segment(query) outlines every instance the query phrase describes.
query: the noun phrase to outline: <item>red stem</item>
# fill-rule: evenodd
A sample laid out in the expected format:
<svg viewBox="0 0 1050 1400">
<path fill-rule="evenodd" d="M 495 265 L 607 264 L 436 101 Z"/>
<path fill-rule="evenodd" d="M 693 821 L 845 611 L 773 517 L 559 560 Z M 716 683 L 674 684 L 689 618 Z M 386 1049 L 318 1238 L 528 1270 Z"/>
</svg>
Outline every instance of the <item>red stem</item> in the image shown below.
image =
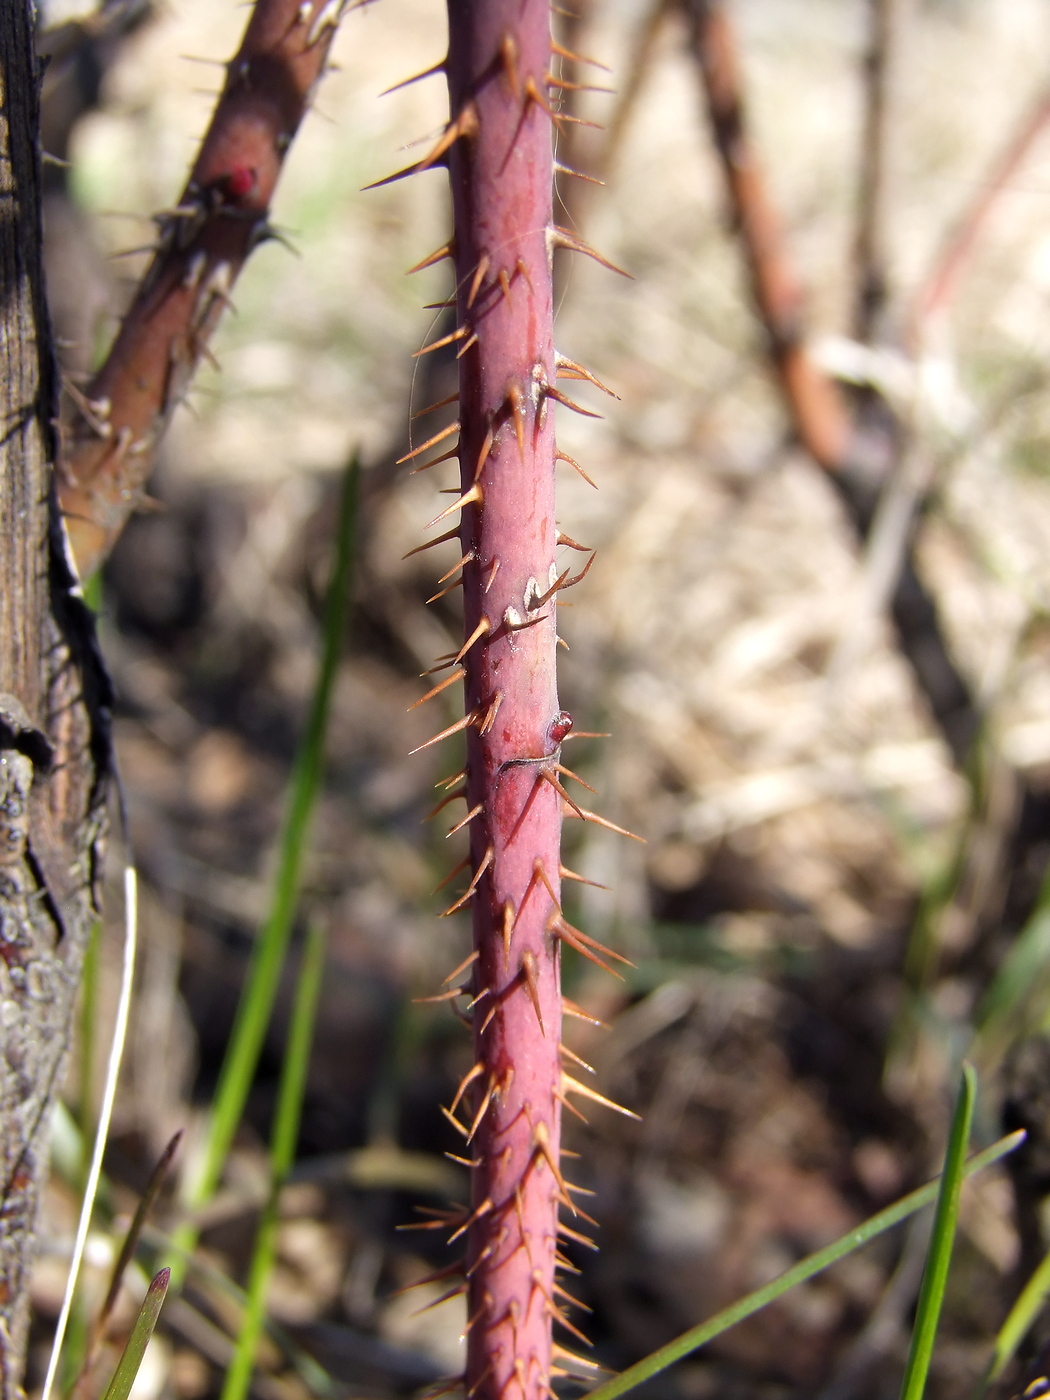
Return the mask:
<svg viewBox="0 0 1050 1400">
<path fill-rule="evenodd" d="M 470 824 L 471 865 L 478 882 L 473 896 L 475 1077 L 471 1118 L 484 1111 L 472 1145 L 472 1216 L 467 1245 L 470 1326 L 466 1386 L 474 1400 L 493 1400 L 520 1389 L 522 1400 L 539 1400 L 549 1389 L 557 1223 L 561 1013 L 558 945 L 550 927 L 558 911 L 561 798 L 547 779 L 558 748 L 555 597 L 549 596 L 556 574 L 553 306 L 551 281 L 552 137 L 547 94 L 551 47 L 549 0 L 449 0 L 448 75 L 451 123 L 462 134 L 448 154 L 453 200 L 458 319 L 463 346 L 460 363 L 460 457 L 463 494 L 476 496 L 462 511 L 465 638 L 478 638 L 466 652 L 466 707 L 476 717 L 468 733 L 467 806 L 479 811 Z"/>
<path fill-rule="evenodd" d="M 59 497 L 78 570 L 86 578 L 104 561 L 137 501 L 152 465 L 154 448 L 206 349 L 234 282 L 251 251 L 269 236 L 268 211 L 283 161 L 321 74 L 343 5 L 332 6 L 325 0 L 257 0 L 239 50 L 228 66 L 226 82 L 188 182 L 175 210 L 159 217 L 159 245 L 106 360 L 82 396 L 77 395 L 78 418 L 65 451 L 59 483 Z"/>
</svg>

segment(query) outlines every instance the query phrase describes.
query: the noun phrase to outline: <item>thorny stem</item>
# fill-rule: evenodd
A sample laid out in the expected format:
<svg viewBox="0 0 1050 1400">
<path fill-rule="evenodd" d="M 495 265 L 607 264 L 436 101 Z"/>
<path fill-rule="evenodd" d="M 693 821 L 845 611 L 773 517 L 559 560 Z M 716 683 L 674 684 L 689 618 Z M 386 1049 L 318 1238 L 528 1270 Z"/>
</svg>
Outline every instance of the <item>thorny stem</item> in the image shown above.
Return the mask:
<svg viewBox="0 0 1050 1400">
<path fill-rule="evenodd" d="M 152 260 L 106 360 L 83 394 L 68 389 L 76 411 L 59 478 L 59 497 L 80 577 L 88 577 L 103 562 L 139 499 L 151 467 L 154 447 L 202 358 L 240 270 L 252 250 L 274 234 L 268 222 L 268 210 L 284 158 L 321 76 L 332 37 L 349 0 L 257 0 L 238 53 L 228 65 L 225 84 L 185 190 L 175 207 L 157 216 L 159 236 Z"/>
<path fill-rule="evenodd" d="M 520 1391 L 522 1400 L 539 1400 L 549 1392 L 558 1203 L 560 994 L 558 946 L 550 928 L 559 897 L 561 798 L 534 761 L 557 749 L 555 599 L 547 596 L 556 576 L 553 306 L 550 259 L 553 160 L 547 77 L 551 61 L 549 0 L 449 0 L 448 76 L 451 121 L 465 134 L 449 150 L 459 328 L 465 332 L 460 363 L 460 454 L 463 509 L 465 639 L 477 638 L 464 654 L 466 710 L 477 718 L 468 731 L 467 794 L 472 872 L 482 872 L 473 896 L 474 1060 L 482 1068 L 471 1087 L 469 1125 L 481 1117 L 472 1140 L 472 1218 L 467 1241 L 469 1327 L 466 1387 L 469 1396 L 492 1400 Z"/>
</svg>

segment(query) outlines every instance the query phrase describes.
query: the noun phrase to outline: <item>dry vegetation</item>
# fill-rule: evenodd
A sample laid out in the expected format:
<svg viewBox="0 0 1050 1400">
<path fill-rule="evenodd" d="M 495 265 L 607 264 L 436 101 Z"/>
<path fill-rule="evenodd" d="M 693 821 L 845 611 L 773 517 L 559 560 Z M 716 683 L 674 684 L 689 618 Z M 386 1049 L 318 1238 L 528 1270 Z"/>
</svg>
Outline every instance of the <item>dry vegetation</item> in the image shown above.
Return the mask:
<svg viewBox="0 0 1050 1400">
<path fill-rule="evenodd" d="M 640 1128 L 599 1110 L 569 1131 L 601 1225 L 601 1253 L 578 1259 L 598 1358 L 616 1370 L 839 1233 L 935 1169 L 972 1012 L 1032 904 L 1050 844 L 1045 787 L 1050 771 L 1050 416 L 1047 383 L 1049 135 L 998 197 L 948 314 L 929 326 L 921 374 L 905 354 L 908 311 L 945 233 L 1044 81 L 1050 18 L 1037 0 L 917 0 L 906 6 L 893 92 L 889 234 L 892 301 L 880 350 L 864 363 L 910 424 L 909 467 L 930 490 L 917 553 L 958 663 L 987 709 L 988 760 L 976 808 L 872 594 L 874 573 L 827 478 L 790 442 L 724 203 L 684 24 L 667 17 L 603 190 L 571 191 L 585 237 L 634 275 L 627 282 L 582 259 L 563 269 L 558 347 L 617 390 L 616 403 L 582 387 L 602 421 L 565 416 L 559 438 L 601 489 L 564 468 L 561 528 L 600 551 L 563 622 L 562 699 L 581 727 L 613 733 L 574 750 L 606 816 L 646 835 L 646 848 L 570 823 L 569 863 L 610 890 L 584 889 L 577 921 L 638 964 L 622 985 L 574 966 L 569 991 L 611 1026 L 574 1040 L 606 1091 L 644 1115 Z M 286 1193 L 271 1311 L 352 1396 L 407 1394 L 454 1363 L 463 1319 L 459 1299 L 420 1314 L 421 1297 L 393 1292 L 442 1261 L 393 1228 L 462 1183 L 440 1153 L 457 1145 L 438 1111 L 466 1067 L 467 1045 L 448 1010 L 414 1006 L 467 951 L 467 919 L 439 922 L 430 892 L 462 853 L 444 815 L 421 826 L 449 756 L 408 755 L 435 727 L 410 705 L 424 692 L 418 673 L 458 643 L 456 595 L 425 606 L 456 545 L 409 559 L 446 468 L 416 477 L 399 467 L 414 408 L 441 397 L 446 365 L 416 359 L 447 289 L 442 268 L 402 275 L 446 237 L 446 181 L 437 173 L 361 194 L 446 115 L 440 79 L 376 96 L 444 52 L 439 0 L 383 0 L 347 17 L 314 112 L 295 145 L 274 212 L 297 254 L 273 243 L 254 255 L 201 379 L 167 437 L 149 511 L 136 517 L 107 569 L 103 637 L 120 699 L 117 740 L 134 852 L 146 882 L 141 983 L 109 1172 L 119 1213 L 175 1127 L 197 1122 L 214 1077 L 266 892 L 284 785 L 311 688 L 337 472 L 358 445 L 367 467 L 352 631 L 342 671 L 303 910 L 330 928 L 329 955 L 295 1183 Z M 54 280 L 59 327 L 98 343 L 90 308 L 119 306 L 147 220 L 178 191 L 216 84 L 208 60 L 233 52 L 244 12 L 213 0 L 172 0 L 122 47 L 106 77 L 101 106 L 75 129 L 70 184 L 83 220 L 51 210 Z M 846 364 L 866 7 L 858 0 L 740 0 L 736 7 L 755 133 L 809 297 L 810 323 L 823 363 Z M 878 1398 L 896 1391 L 916 1286 L 920 1225 L 817 1279 L 664 1379 L 654 1396 Z M 1016 1179 L 992 1171 L 970 1190 L 934 1382 L 937 1397 L 966 1395 L 1022 1275 L 1038 1257 L 1048 1073 L 1040 1006 L 1030 1004 L 1009 1037 L 983 1052 L 982 1139 L 997 1136 L 1005 1105 L 1037 1131 Z M 136 1400 L 214 1394 L 229 1347 L 222 1290 L 199 1278 L 167 1312 Z M 214 1270 L 244 1277 L 289 997 L 283 999 L 228 1177 L 203 1243 Z M 35 1290 L 38 1354 L 56 1310 L 75 1209 L 68 1171 L 53 1182 Z M 646 3 L 592 4 L 573 37 L 621 76 L 631 67 Z M 939 946 L 916 1003 L 905 996 L 905 950 L 922 906 Z M 275 1346 L 257 1394 L 291 1400 L 305 1384 Z M 1016 871 L 1017 772 L 1032 792 L 1022 871 Z M 575 161 L 598 161 L 603 138 L 589 129 L 573 142 Z M 606 121 L 617 98 L 589 93 L 580 110 Z M 100 1046 L 113 993 L 107 964 L 98 1016 Z"/>
</svg>

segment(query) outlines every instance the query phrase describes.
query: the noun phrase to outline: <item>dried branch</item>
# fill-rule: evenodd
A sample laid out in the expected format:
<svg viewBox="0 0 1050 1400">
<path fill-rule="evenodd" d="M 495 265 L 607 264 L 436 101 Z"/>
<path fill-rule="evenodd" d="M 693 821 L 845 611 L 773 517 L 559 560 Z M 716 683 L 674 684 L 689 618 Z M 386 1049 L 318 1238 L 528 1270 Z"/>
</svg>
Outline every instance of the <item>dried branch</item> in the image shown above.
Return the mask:
<svg viewBox="0 0 1050 1400">
<path fill-rule="evenodd" d="M 886 200 L 893 59 L 899 48 L 899 29 L 901 21 L 901 0 L 869 0 L 869 43 L 864 57 L 865 105 L 860 159 L 856 239 L 854 251 L 856 298 L 853 321 L 855 338 L 864 343 L 871 341 L 884 311 L 888 293 Z"/>
<path fill-rule="evenodd" d="M 142 493 L 158 440 L 198 366 L 242 266 L 254 248 L 275 235 L 267 216 L 282 163 L 325 67 L 326 54 L 348 0 L 257 0 L 239 51 L 228 66 L 225 84 L 185 190 L 175 207 L 156 216 L 160 236 L 151 262 L 106 361 L 84 394 L 74 393 L 75 421 L 64 449 L 59 495 L 77 567 L 86 577 L 102 564 Z"/>
<path fill-rule="evenodd" d="M 724 0 L 682 0 L 702 77 L 715 143 L 720 157 L 734 223 L 749 268 L 756 311 L 766 331 L 786 407 L 802 445 L 835 482 L 861 539 L 867 538 L 875 519 L 882 486 L 900 460 L 904 435 L 888 403 L 874 394 L 854 422 L 839 389 L 808 352 L 802 333 L 802 294 L 746 123 L 735 37 Z M 914 517 L 908 524 L 902 544 L 902 565 L 892 593 L 892 614 L 902 648 L 958 765 L 965 765 L 982 721 L 981 711 L 953 659 L 942 634 L 935 605 L 917 573 L 913 556 Z"/>
<path fill-rule="evenodd" d="M 1018 126 L 994 158 L 986 175 L 979 183 L 974 197 L 948 234 L 935 258 L 930 272 L 915 298 L 908 322 L 910 344 L 920 344 L 926 325 L 950 304 L 994 208 L 1050 123 L 1050 86 L 1048 84 L 1029 106 Z"/>
</svg>

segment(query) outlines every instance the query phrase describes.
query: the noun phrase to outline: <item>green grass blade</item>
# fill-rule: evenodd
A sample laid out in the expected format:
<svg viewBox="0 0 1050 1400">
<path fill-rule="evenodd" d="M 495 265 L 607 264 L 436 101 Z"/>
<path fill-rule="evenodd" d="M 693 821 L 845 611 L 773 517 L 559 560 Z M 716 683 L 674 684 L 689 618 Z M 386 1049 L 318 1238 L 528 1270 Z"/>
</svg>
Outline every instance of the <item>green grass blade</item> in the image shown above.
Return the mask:
<svg viewBox="0 0 1050 1400">
<path fill-rule="evenodd" d="M 964 1177 L 965 1157 L 970 1136 L 977 1091 L 977 1077 L 972 1065 L 964 1064 L 962 1082 L 953 1117 L 940 1184 L 931 1236 L 908 1357 L 901 1389 L 901 1400 L 922 1400 L 931 1360 L 946 1287 L 958 1218 L 959 1205 Z"/>
<path fill-rule="evenodd" d="M 1028 1281 L 1010 1311 L 997 1336 L 994 1351 L 983 1381 L 977 1393 L 982 1395 L 988 1384 L 998 1379 L 1014 1356 L 1043 1306 L 1050 1291 L 1050 1252 L 1048 1252 Z"/>
<path fill-rule="evenodd" d="M 695 1351 L 736 1324 L 757 1312 L 798 1284 L 807 1280 L 936 1200 L 940 1188 L 938 1178 L 879 1213 L 823 1249 L 807 1257 L 768 1284 L 728 1307 L 588 1393 L 587 1400 L 615 1400 Z M 968 1177 L 1016 1149 L 1024 1141 L 1025 1133 L 1021 1130 L 1005 1137 L 972 1158 L 963 1169 L 963 1176 Z"/>
<path fill-rule="evenodd" d="M 295 914 L 310 822 L 322 778 L 324 748 L 335 680 L 349 606 L 349 585 L 353 566 L 359 466 L 356 456 L 343 478 L 336 542 L 335 563 L 327 594 L 321 661 L 307 726 L 293 766 L 288 801 L 279 846 L 278 868 L 268 916 L 255 948 L 212 1106 L 202 1168 L 188 1190 L 187 1206 L 198 1210 L 213 1194 L 245 1104 L 272 1011 Z M 183 1247 L 193 1244 L 195 1229 L 187 1227 L 176 1237 Z"/>
<path fill-rule="evenodd" d="M 86 1400 L 92 1368 L 100 1348 L 119 1295 L 124 1276 L 136 1252 L 142 1231 L 166 1179 L 183 1135 L 180 1129 L 174 1134 L 154 1168 L 125 1236 L 120 1252 L 113 1266 L 105 1299 L 89 1330 L 80 1368 L 70 1400 Z"/>
<path fill-rule="evenodd" d="M 148 1343 L 153 1334 L 169 1285 L 170 1269 L 164 1268 L 156 1275 L 150 1285 L 112 1379 L 103 1400 L 127 1400 L 139 1370 Z"/>
<path fill-rule="evenodd" d="M 324 963 L 325 939 L 319 927 L 310 928 L 299 977 L 288 1042 L 282 1069 L 270 1151 L 271 1189 L 259 1222 L 249 1273 L 246 1306 L 233 1358 L 227 1372 L 220 1400 L 244 1400 L 248 1391 L 258 1342 L 264 1325 L 266 1288 L 274 1261 L 279 1193 L 294 1161 L 314 1026 L 314 1019 Z"/>
</svg>

